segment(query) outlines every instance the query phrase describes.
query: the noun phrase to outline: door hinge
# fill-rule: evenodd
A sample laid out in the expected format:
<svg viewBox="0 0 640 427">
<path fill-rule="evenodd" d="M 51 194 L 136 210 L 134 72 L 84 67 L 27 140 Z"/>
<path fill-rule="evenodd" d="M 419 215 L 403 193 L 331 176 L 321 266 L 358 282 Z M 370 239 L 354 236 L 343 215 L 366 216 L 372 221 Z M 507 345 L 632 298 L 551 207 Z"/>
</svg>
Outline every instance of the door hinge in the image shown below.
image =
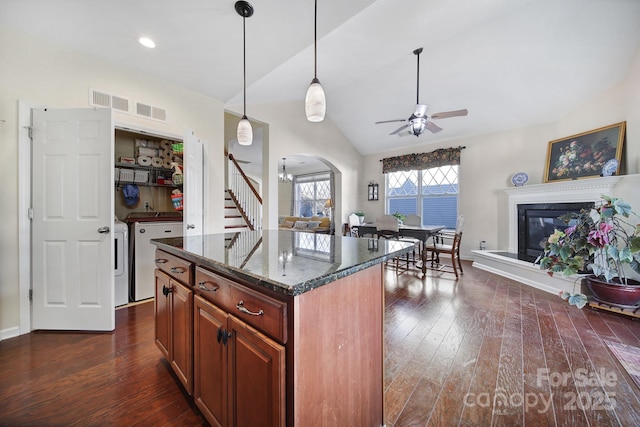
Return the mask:
<svg viewBox="0 0 640 427">
<path fill-rule="evenodd" d="M 33 139 L 33 127 L 31 126 L 25 126 L 25 127 L 27 130 L 29 139 Z"/>
<path fill-rule="evenodd" d="M 33 290 L 31 289 L 29 289 L 29 301 L 33 301 Z"/>
<path fill-rule="evenodd" d="M 28 208 L 28 219 L 32 220 L 33 218 L 33 208 Z"/>
</svg>

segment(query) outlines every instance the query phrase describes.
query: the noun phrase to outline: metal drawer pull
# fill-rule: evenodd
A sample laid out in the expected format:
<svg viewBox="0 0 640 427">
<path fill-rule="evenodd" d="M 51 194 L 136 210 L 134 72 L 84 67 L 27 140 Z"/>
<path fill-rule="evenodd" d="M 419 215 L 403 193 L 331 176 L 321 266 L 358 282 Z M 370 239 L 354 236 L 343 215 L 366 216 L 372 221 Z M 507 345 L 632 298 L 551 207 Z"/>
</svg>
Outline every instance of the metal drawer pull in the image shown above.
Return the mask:
<svg viewBox="0 0 640 427">
<path fill-rule="evenodd" d="M 169 270 L 173 273 L 179 274 L 183 274 L 185 270 L 183 268 L 179 267 L 173 267 Z"/>
<path fill-rule="evenodd" d="M 265 313 L 264 312 L 261 308 L 256 314 L 256 312 L 252 312 L 246 308 L 244 307 L 244 303 L 242 300 L 238 302 L 236 307 L 240 312 L 254 316 L 261 316 Z"/>
<path fill-rule="evenodd" d="M 155 263 L 159 264 L 163 264 L 168 262 L 168 260 L 166 259 L 155 259 Z"/>
<path fill-rule="evenodd" d="M 203 281 L 198 283 L 198 287 L 200 290 L 212 292 L 216 292 L 219 288 L 219 286 L 217 286 L 213 288 L 207 288 L 205 284 L 206 282 Z"/>
</svg>

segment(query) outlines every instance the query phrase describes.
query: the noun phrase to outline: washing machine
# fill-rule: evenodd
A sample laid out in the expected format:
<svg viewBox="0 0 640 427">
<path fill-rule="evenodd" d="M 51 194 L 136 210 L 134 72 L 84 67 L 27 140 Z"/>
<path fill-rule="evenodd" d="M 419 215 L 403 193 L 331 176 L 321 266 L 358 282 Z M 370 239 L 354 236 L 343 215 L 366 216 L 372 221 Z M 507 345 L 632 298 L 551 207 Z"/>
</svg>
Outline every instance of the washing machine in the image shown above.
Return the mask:
<svg viewBox="0 0 640 427">
<path fill-rule="evenodd" d="M 183 236 L 183 222 L 156 221 L 152 222 L 142 221 L 144 222 L 135 222 L 132 228 L 133 249 L 132 253 L 133 259 L 132 286 L 131 301 L 138 301 L 154 297 L 155 291 L 155 252 L 157 247 L 150 242 L 151 239 L 161 238 L 178 237 Z"/>
<path fill-rule="evenodd" d="M 128 227 L 126 223 L 116 220 L 114 226 L 114 231 L 115 265 L 114 279 L 115 293 L 115 307 L 129 303 L 129 256 Z"/>
</svg>

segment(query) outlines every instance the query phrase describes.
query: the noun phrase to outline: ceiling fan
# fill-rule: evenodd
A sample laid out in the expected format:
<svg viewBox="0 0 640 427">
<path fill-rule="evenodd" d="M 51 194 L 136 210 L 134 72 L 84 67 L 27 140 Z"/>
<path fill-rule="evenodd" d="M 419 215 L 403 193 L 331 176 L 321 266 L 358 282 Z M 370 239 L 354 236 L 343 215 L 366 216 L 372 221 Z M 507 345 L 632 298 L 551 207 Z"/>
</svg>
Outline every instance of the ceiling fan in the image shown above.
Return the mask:
<svg viewBox="0 0 640 427">
<path fill-rule="evenodd" d="M 418 48 L 412 52 L 417 56 L 417 74 L 416 109 L 408 119 L 404 119 L 388 120 L 375 122 L 375 124 L 398 122 L 408 122 L 388 135 L 399 135 L 397 136 L 414 135 L 417 137 L 427 129 L 434 134 L 443 130 L 430 120 L 461 116 L 467 116 L 468 110 L 464 109 L 427 115 L 428 105 L 419 103 L 419 57 L 424 48 Z M 409 128 L 406 132 L 401 132 L 407 128 Z"/>
</svg>

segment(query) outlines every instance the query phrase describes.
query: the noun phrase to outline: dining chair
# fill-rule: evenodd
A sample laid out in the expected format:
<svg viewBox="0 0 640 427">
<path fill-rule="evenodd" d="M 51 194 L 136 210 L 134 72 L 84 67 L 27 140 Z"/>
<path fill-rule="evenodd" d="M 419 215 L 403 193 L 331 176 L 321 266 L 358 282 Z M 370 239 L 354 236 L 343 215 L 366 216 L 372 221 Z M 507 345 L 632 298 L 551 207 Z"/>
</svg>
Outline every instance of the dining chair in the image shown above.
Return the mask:
<svg viewBox="0 0 640 427">
<path fill-rule="evenodd" d="M 422 224 L 421 216 L 414 214 L 408 214 L 403 222 L 404 222 L 405 225 L 412 226 L 421 226 Z"/>
<path fill-rule="evenodd" d="M 443 271 L 447 271 L 451 268 L 457 280 L 459 276 L 457 270 L 459 269 L 462 275 L 463 271 L 460 258 L 460 247 L 464 221 L 464 216 L 460 215 L 457 219 L 456 224 L 456 228 L 454 232 L 443 230 L 434 237 L 434 241 L 432 246 L 428 246 L 424 249 L 431 253 L 431 268 Z M 441 255 L 450 255 L 451 259 L 451 265 L 443 264 L 441 259 Z"/>
<path fill-rule="evenodd" d="M 382 215 L 376 219 L 376 225 L 377 237 L 380 238 L 391 239 L 401 241 L 410 241 L 399 237 L 399 223 L 397 218 L 391 215 Z M 400 271 L 401 266 L 402 268 L 409 269 L 411 263 L 415 263 L 415 248 L 413 254 L 407 253 L 406 255 L 406 259 L 401 260 L 399 256 L 395 258 L 396 264 L 396 271 Z M 402 260 L 402 266 L 400 265 Z"/>
<path fill-rule="evenodd" d="M 350 231 L 350 236 L 353 237 L 359 237 L 358 227 L 360 224 L 359 217 L 354 213 L 353 213 L 349 215 L 348 219 L 348 223 Z"/>
<path fill-rule="evenodd" d="M 422 240 L 415 238 L 402 236 L 401 240 L 410 242 L 414 244 L 415 246 L 414 252 L 412 254 L 412 260 L 415 266 L 416 256 L 416 248 L 418 259 L 422 260 L 421 259 L 423 243 Z M 422 227 L 422 220 L 420 215 L 414 214 L 407 214 L 404 221 L 403 220 L 404 225 L 409 226 Z"/>
<path fill-rule="evenodd" d="M 383 215 L 379 217 L 375 220 L 376 225 L 377 237 L 398 239 L 399 235 L 399 224 L 397 218 L 391 215 Z"/>
</svg>

